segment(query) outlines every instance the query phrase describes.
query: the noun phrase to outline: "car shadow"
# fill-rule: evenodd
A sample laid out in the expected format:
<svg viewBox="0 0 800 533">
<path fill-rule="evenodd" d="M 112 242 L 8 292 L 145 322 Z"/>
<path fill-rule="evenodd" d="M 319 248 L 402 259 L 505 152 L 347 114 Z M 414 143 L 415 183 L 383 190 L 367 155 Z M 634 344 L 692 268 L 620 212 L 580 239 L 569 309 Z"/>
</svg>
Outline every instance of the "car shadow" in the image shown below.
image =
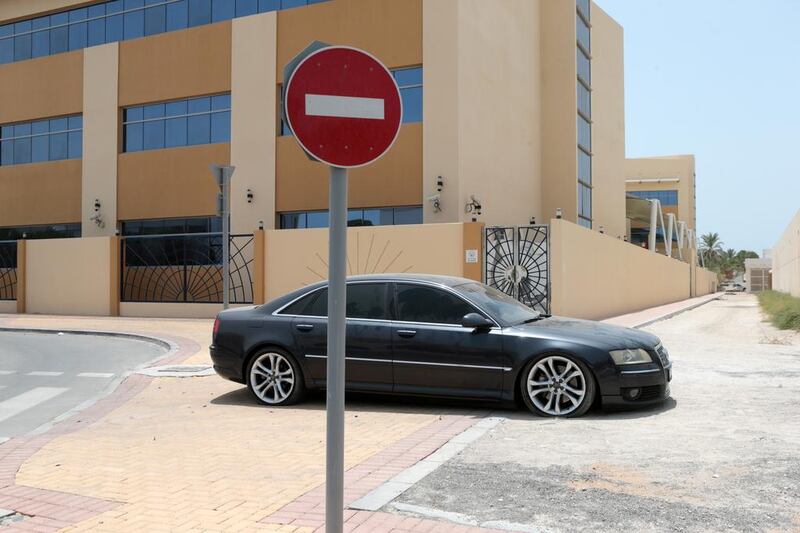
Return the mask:
<svg viewBox="0 0 800 533">
<path fill-rule="evenodd" d="M 425 413 L 430 414 L 472 416 L 483 418 L 495 410 L 504 411 L 502 405 L 470 400 L 396 396 L 377 394 L 346 392 L 346 411 L 363 412 Z M 243 387 L 218 396 L 209 402 L 214 405 L 260 408 L 272 408 L 262 404 L 255 399 L 247 388 Z M 287 407 L 294 410 L 325 411 L 325 391 L 310 391 L 305 399 L 300 403 Z M 513 405 L 508 411 L 514 413 Z"/>
<path fill-rule="evenodd" d="M 536 417 L 525 409 L 508 404 L 471 400 L 444 398 L 395 396 L 389 395 L 347 392 L 346 397 L 346 410 L 357 412 L 384 412 L 472 416 L 482 418 L 490 415 L 517 420 L 549 420 L 544 417 Z M 587 420 L 608 421 L 644 418 L 658 415 L 675 408 L 678 404 L 673 398 L 669 398 L 662 403 L 644 407 L 627 408 L 623 407 L 602 409 L 596 406 L 581 418 Z M 209 402 L 214 405 L 260 408 L 269 408 L 256 400 L 247 388 L 243 387 L 218 396 Z M 325 393 L 321 391 L 311 391 L 303 402 L 289 407 L 294 410 L 325 411 Z"/>
</svg>

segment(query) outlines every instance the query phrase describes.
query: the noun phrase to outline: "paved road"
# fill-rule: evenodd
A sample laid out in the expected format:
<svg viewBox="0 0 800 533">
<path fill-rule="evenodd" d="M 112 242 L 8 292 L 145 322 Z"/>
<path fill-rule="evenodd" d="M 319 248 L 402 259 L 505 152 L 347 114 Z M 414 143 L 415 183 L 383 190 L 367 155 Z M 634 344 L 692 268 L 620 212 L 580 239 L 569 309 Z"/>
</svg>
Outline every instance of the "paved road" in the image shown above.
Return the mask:
<svg viewBox="0 0 800 533">
<path fill-rule="evenodd" d="M 449 519 L 526 531 L 800 531 L 800 337 L 778 331 L 763 322 L 754 297 L 737 294 L 646 328 L 661 337 L 674 359 L 673 400 L 657 409 L 624 413 L 596 413 L 583 419 L 565 420 L 535 419 L 520 413 L 495 413 L 510 418 L 416 485 L 388 507 L 396 512 L 445 516 Z"/>
<path fill-rule="evenodd" d="M 164 348 L 149 342 L 130 339 L 84 335 L 0 332 L 0 443 L 12 437 L 29 433 L 86 402 L 97 398 L 127 372 L 164 354 Z"/>
</svg>

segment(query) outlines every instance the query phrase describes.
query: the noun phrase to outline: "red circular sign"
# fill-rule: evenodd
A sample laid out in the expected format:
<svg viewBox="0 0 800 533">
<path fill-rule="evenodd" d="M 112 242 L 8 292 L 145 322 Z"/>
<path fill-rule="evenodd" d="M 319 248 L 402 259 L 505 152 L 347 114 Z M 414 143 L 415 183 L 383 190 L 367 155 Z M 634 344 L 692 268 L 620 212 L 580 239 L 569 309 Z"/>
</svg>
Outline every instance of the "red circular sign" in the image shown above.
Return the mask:
<svg viewBox="0 0 800 533">
<path fill-rule="evenodd" d="M 333 46 L 311 53 L 300 62 L 286 83 L 285 98 L 285 116 L 296 139 L 307 152 L 320 161 L 331 166 L 350 168 L 367 165 L 382 156 L 393 144 L 398 134 L 402 118 L 402 102 L 397 84 L 392 75 L 382 63 L 366 52 L 351 47 Z"/>
</svg>

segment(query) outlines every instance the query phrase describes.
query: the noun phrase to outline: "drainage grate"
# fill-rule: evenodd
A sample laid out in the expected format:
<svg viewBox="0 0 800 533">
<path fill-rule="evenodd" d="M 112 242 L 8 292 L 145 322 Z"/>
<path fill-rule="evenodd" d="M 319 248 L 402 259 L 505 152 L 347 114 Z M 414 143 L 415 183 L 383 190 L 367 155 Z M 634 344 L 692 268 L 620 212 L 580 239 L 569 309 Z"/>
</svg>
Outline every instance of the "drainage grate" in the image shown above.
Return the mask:
<svg viewBox="0 0 800 533">
<path fill-rule="evenodd" d="M 0 508 L 0 527 L 7 526 L 21 521 L 29 517 L 11 510 L 5 509 Z"/>
<path fill-rule="evenodd" d="M 165 365 L 146 368 L 137 372 L 137 373 L 153 377 L 176 377 L 180 378 L 187 377 L 201 377 L 214 375 L 214 369 L 209 365 Z"/>
</svg>

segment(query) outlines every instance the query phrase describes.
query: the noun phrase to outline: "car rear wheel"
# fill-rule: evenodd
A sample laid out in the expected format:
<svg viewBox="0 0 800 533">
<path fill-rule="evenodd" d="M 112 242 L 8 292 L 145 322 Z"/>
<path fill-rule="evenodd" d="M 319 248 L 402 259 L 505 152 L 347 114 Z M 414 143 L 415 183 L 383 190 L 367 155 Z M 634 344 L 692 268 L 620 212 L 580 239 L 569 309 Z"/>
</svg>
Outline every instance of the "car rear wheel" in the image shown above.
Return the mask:
<svg viewBox="0 0 800 533">
<path fill-rule="evenodd" d="M 257 353 L 252 359 L 249 366 L 247 376 L 248 387 L 258 401 L 264 404 L 274 406 L 290 405 L 297 402 L 303 397 L 305 390 L 302 374 L 298 364 L 290 354 L 274 349 L 267 349 Z"/>
<path fill-rule="evenodd" d="M 594 400 L 596 388 L 593 377 L 584 363 L 566 355 L 546 355 L 533 360 L 525 367 L 520 384 L 522 397 L 527 407 L 534 413 L 540 416 L 555 417 L 576 417 L 585 414 L 591 406 Z"/>
</svg>

